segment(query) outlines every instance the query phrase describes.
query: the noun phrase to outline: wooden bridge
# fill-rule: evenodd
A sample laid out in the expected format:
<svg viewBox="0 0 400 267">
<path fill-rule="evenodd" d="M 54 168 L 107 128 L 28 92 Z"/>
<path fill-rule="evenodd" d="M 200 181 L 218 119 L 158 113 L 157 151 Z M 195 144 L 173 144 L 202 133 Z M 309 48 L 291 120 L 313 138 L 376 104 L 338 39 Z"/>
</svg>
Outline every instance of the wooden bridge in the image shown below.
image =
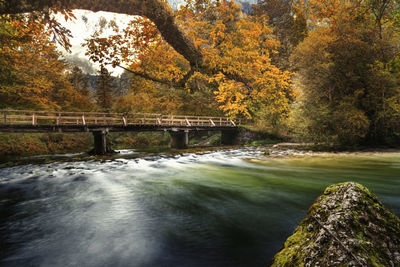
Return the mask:
<svg viewBox="0 0 400 267">
<path fill-rule="evenodd" d="M 225 117 L 190 116 L 178 115 L 168 115 L 149 113 L 111 113 L 77 112 L 41 111 L 19 110 L 0 110 L 0 132 L 26 133 L 55 132 L 92 132 L 94 136 L 95 149 L 94 150 L 95 154 L 106 154 L 111 151 L 106 142 L 106 136 L 108 132 L 139 131 L 162 131 L 169 132 L 171 136 L 171 147 L 176 148 L 185 148 L 188 144 L 188 131 L 222 131 L 221 143 L 229 145 L 234 143 L 237 130 L 237 125 L 241 121 L 234 121 L 229 118 Z"/>
</svg>

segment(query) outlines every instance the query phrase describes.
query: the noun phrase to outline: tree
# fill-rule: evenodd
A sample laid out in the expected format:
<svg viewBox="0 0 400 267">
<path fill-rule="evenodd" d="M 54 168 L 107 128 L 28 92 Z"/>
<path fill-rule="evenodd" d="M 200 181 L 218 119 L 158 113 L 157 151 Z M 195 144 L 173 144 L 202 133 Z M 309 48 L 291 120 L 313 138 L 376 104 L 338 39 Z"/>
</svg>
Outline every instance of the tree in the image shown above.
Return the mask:
<svg viewBox="0 0 400 267">
<path fill-rule="evenodd" d="M 32 21 L 27 21 L 23 22 L 14 20 L 9 17 L 2 17 L 0 20 L 0 34 L 2 40 L 0 44 L 0 105 L 4 108 L 23 108 L 59 110 L 63 108 L 68 109 L 86 109 L 90 107 L 90 101 L 86 96 L 82 96 L 71 84 L 67 78 L 68 65 L 60 58 L 60 54 L 56 50 L 55 45 L 49 41 L 49 32 L 46 31 L 43 25 L 31 25 Z"/>
<path fill-rule="evenodd" d="M 154 24 L 144 18 L 135 18 L 127 29 L 124 29 L 124 36 L 116 35 L 109 38 L 98 38 L 90 40 L 87 45 L 93 60 L 106 64 L 118 65 L 122 62 L 129 65 L 129 70 L 138 76 L 163 85 L 170 88 L 185 88 L 187 92 L 192 93 L 198 92 L 197 88 L 207 87 L 213 90 L 201 90 L 210 93 L 208 103 L 216 101 L 221 109 L 231 117 L 243 116 L 259 118 L 275 126 L 287 115 L 290 101 L 293 96 L 290 85 L 290 73 L 281 71 L 271 63 L 270 55 L 277 52 L 278 44 L 272 35 L 272 31 L 266 23 L 265 17 L 253 16 L 245 16 L 237 5 L 229 1 L 190 1 L 181 9 L 176 12 L 177 22 L 190 40 L 202 51 L 204 58 L 203 71 L 195 71 L 186 59 L 177 53 L 161 38 Z M 137 47 L 134 61 L 126 51 L 131 51 L 132 46 Z M 121 58 L 113 57 L 117 53 L 125 56 Z M 111 49 L 98 49 L 102 47 L 106 47 Z"/>
<path fill-rule="evenodd" d="M 297 115 L 303 123 L 305 130 L 315 140 L 337 141 L 346 144 L 386 144 L 400 141 L 398 135 L 400 129 L 399 118 L 400 73 L 397 62 L 399 63 L 398 28 L 394 26 L 390 12 L 386 13 L 382 27 L 377 27 L 375 13 L 367 1 L 325 1 L 323 6 L 318 0 L 309 2 L 308 12 L 311 16 L 314 29 L 309 35 L 297 48 L 292 59 L 298 69 L 297 86 L 303 91 Z"/>
<path fill-rule="evenodd" d="M 117 82 L 118 82 L 117 87 L 115 91 L 117 96 L 124 96 L 128 94 L 131 87 L 133 76 L 130 72 L 126 71 L 125 71 L 118 77 Z"/>
<path fill-rule="evenodd" d="M 308 31 L 306 18 L 301 9 L 299 8 L 296 0 L 260 0 L 254 7 L 255 14 L 259 16 L 267 15 L 269 20 L 270 25 L 276 38 L 280 42 L 280 46 L 278 49 L 279 53 L 273 55 L 273 61 L 281 68 L 286 70 L 290 69 L 289 58 L 295 48 L 306 36 Z"/>
<path fill-rule="evenodd" d="M 1 14 L 13 14 L 36 11 L 47 10 L 47 14 L 43 17 L 49 18 L 48 11 L 50 7 L 54 10 L 77 9 L 85 9 L 95 11 L 99 10 L 132 15 L 137 15 L 145 17 L 152 21 L 161 34 L 163 39 L 168 43 L 189 62 L 190 69 L 183 77 L 183 81 L 179 84 L 184 84 L 191 75 L 196 71 L 203 72 L 224 72 L 224 69 L 210 69 L 208 65 L 204 64 L 204 57 L 200 48 L 194 44 L 192 40 L 185 35 L 183 30 L 179 28 L 172 10 L 166 1 L 162 0 L 149 0 L 145 1 L 139 0 L 115 1 L 101 0 L 92 1 L 76 0 L 21 0 L 3 0 L 3 6 Z M 244 77 L 233 75 L 229 78 L 242 82 L 247 79 Z M 213 1 L 203 1 L 207 4 Z M 67 18 L 69 13 L 65 12 Z M 229 76 L 230 72 L 225 74 Z"/>
<path fill-rule="evenodd" d="M 113 81 L 114 83 L 113 78 L 110 74 L 107 69 L 103 67 L 99 72 L 99 75 L 96 84 L 97 105 L 104 111 L 108 112 L 111 110 L 113 102 L 113 90 L 114 86 Z"/>
<path fill-rule="evenodd" d="M 74 87 L 80 94 L 84 96 L 88 96 L 90 95 L 90 91 L 88 90 L 89 86 L 89 81 L 87 75 L 84 74 L 80 67 L 76 66 L 73 66 L 73 67 L 69 75 L 68 74 L 68 79 Z"/>
</svg>

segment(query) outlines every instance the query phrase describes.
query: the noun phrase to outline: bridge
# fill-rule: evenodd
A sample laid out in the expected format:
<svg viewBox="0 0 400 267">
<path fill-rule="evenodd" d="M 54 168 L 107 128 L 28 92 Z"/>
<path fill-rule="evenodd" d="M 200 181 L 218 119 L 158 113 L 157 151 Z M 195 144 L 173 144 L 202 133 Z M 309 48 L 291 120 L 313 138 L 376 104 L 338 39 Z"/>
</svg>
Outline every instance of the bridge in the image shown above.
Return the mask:
<svg viewBox="0 0 400 267">
<path fill-rule="evenodd" d="M 158 131 L 169 132 L 171 139 L 171 148 L 186 148 L 188 144 L 188 135 L 189 131 L 221 131 L 221 143 L 225 145 L 230 145 L 234 144 L 237 133 L 237 125 L 240 121 L 235 122 L 229 118 L 225 117 L 192 116 L 178 115 L 166 115 L 150 113 L 112 113 L 78 112 L 40 111 L 22 110 L 0 110 L 0 132 L 23 133 L 66 132 L 92 132 L 94 137 L 94 148 L 93 153 L 99 155 L 109 154 L 112 151 L 107 143 L 106 135 L 110 132 L 141 131 Z"/>
</svg>

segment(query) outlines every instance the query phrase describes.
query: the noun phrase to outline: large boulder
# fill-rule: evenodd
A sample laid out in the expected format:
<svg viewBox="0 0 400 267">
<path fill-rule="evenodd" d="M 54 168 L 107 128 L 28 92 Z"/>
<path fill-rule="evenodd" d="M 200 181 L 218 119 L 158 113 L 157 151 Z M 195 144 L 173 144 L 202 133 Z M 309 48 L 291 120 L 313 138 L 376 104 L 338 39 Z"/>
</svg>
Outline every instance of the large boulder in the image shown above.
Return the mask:
<svg viewBox="0 0 400 267">
<path fill-rule="evenodd" d="M 271 266 L 400 266 L 400 219 L 382 205 L 378 198 L 362 185 L 352 182 L 330 185 L 310 208 L 307 216 L 299 225 L 292 236 L 287 239 L 281 251 L 276 254 L 272 261 Z"/>
</svg>

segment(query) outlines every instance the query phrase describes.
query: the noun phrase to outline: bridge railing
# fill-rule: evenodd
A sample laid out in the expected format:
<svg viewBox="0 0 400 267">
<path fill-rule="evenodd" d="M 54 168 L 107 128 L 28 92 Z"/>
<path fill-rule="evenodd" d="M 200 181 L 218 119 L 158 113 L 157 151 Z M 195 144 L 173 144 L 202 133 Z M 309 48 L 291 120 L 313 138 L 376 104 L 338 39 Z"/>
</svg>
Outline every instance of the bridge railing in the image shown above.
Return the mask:
<svg viewBox="0 0 400 267">
<path fill-rule="evenodd" d="M 234 127 L 239 122 L 235 122 L 229 118 L 225 117 L 197 116 L 173 115 L 167 115 L 152 113 L 110 113 L 88 112 L 69 112 L 47 111 L 15 110 L 0 110 L 0 124 L 7 125 L 49 125 L 96 125 L 100 126 L 113 125 L 121 125 L 125 126 L 132 125 L 154 125 L 177 126 L 207 126 L 212 127 L 219 126 Z"/>
</svg>

